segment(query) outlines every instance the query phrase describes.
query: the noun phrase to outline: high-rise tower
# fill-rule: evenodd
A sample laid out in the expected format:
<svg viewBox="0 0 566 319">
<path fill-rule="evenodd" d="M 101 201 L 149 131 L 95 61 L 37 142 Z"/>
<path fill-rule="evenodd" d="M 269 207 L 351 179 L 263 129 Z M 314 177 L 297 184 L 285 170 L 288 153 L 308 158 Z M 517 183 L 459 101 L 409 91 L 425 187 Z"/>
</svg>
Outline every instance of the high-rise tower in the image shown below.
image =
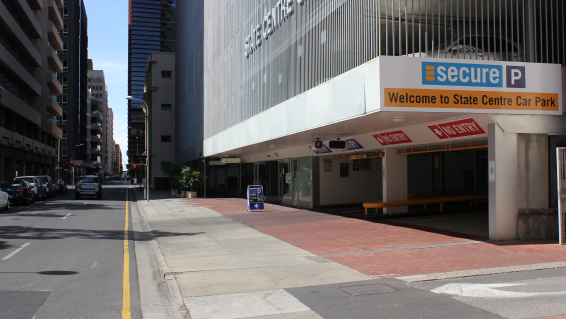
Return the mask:
<svg viewBox="0 0 566 319">
<path fill-rule="evenodd" d="M 173 16 L 175 5 L 175 0 L 130 0 L 129 5 L 128 61 L 128 94 L 138 99 L 143 99 L 144 83 L 148 60 L 152 52 L 173 52 Z M 141 156 L 145 150 L 145 137 L 144 114 L 139 101 L 128 101 L 128 162 L 132 161 L 134 156 Z"/>
</svg>

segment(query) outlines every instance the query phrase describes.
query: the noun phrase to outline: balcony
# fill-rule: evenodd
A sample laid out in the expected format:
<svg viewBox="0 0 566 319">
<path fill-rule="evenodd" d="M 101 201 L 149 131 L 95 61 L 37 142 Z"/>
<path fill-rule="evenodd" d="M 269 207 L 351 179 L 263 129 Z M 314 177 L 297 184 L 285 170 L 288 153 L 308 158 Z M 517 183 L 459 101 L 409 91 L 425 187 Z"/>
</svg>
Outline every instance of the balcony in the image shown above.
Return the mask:
<svg viewBox="0 0 566 319">
<path fill-rule="evenodd" d="M 49 11 L 53 19 L 53 21 L 57 29 L 62 29 L 63 27 L 63 20 L 61 16 L 59 11 L 59 7 L 62 7 L 62 1 L 58 0 L 59 1 L 52 0 L 48 0 L 48 5 Z"/>
<path fill-rule="evenodd" d="M 92 135 L 90 139 L 91 143 L 95 143 L 101 145 L 102 145 L 102 139 L 96 135 L 93 136 Z"/>
<path fill-rule="evenodd" d="M 90 153 L 91 155 L 95 155 L 99 156 L 103 154 L 102 153 L 100 149 L 95 148 L 91 148 L 91 152 Z"/>
<path fill-rule="evenodd" d="M 47 51 L 47 58 L 52 70 L 57 73 L 61 73 L 63 69 L 63 65 L 54 48 L 48 46 Z"/>
<path fill-rule="evenodd" d="M 99 111 L 95 111 L 91 113 L 91 117 L 101 119 L 101 113 Z"/>
<path fill-rule="evenodd" d="M 61 139 L 62 137 L 62 129 L 52 122 L 48 120 L 45 120 L 42 124 L 42 130 L 49 135 L 53 136 L 57 139 Z"/>
<path fill-rule="evenodd" d="M 60 82 L 59 82 L 54 74 L 50 72 L 47 72 L 46 75 L 47 82 L 48 86 L 53 93 L 53 94 L 58 95 L 62 94 L 62 86 Z"/>
<path fill-rule="evenodd" d="M 48 112 L 52 115 L 60 117 L 62 116 L 62 109 L 60 105 L 52 98 L 46 98 L 46 104 Z"/>
<path fill-rule="evenodd" d="M 28 26 L 28 32 L 34 39 L 38 39 L 42 37 L 41 32 L 41 26 L 35 16 L 32 10 L 25 0 L 17 0 L 13 2 L 17 2 L 19 6 L 22 14 L 21 16 L 27 21 L 25 21 Z"/>
<path fill-rule="evenodd" d="M 35 10 L 42 10 L 43 8 L 43 1 L 39 0 L 29 0 L 28 2 L 32 9 Z"/>
<path fill-rule="evenodd" d="M 62 51 L 63 49 L 63 43 L 62 39 L 61 39 L 57 29 L 56 29 L 54 24 L 50 23 L 48 23 L 47 31 L 48 31 L 49 42 L 52 47 L 57 51 Z"/>
<path fill-rule="evenodd" d="M 102 133 L 102 128 L 100 123 L 95 123 L 91 125 L 91 130 L 95 130 L 98 133 Z"/>
</svg>

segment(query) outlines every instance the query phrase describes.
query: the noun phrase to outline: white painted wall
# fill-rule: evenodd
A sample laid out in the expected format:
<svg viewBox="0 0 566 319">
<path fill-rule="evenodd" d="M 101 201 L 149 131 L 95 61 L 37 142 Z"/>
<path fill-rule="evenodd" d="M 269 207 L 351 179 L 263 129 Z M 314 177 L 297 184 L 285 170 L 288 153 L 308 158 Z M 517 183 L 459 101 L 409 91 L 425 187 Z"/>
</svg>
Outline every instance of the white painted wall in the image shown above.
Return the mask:
<svg viewBox="0 0 566 319">
<path fill-rule="evenodd" d="M 321 157 L 319 165 L 320 179 L 320 205 L 331 205 L 357 203 L 368 201 L 382 200 L 382 190 L 381 169 L 382 167 L 381 158 L 372 158 L 371 170 L 365 170 L 353 171 L 353 161 L 333 161 L 332 171 L 324 171 L 324 158 L 333 158 L 331 157 Z M 349 163 L 349 177 L 340 177 L 339 164 L 345 162 Z"/>
</svg>

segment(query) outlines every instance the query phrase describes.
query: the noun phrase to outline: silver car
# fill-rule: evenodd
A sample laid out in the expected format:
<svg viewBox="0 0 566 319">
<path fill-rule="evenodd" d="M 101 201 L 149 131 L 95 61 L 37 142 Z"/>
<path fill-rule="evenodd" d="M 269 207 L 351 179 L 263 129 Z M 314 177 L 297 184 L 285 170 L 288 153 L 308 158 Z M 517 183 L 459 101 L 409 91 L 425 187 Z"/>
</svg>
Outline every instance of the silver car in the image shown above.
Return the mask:
<svg viewBox="0 0 566 319">
<path fill-rule="evenodd" d="M 91 176 L 85 176 L 81 177 L 76 185 L 75 190 L 75 199 L 79 199 L 83 196 L 95 196 L 99 199 L 103 198 L 102 197 L 102 185 L 99 177 L 93 175 Z"/>
<path fill-rule="evenodd" d="M 45 188 L 46 190 L 47 197 L 55 197 L 56 195 L 56 191 L 51 179 L 48 175 L 37 175 L 39 176 L 34 176 L 38 179 L 39 179 Z"/>
<path fill-rule="evenodd" d="M 38 201 L 43 200 L 47 198 L 47 194 L 46 189 L 38 178 L 34 176 L 20 176 L 13 179 L 16 181 L 22 180 L 28 182 L 32 187 L 32 192 L 33 190 L 35 200 Z"/>
</svg>

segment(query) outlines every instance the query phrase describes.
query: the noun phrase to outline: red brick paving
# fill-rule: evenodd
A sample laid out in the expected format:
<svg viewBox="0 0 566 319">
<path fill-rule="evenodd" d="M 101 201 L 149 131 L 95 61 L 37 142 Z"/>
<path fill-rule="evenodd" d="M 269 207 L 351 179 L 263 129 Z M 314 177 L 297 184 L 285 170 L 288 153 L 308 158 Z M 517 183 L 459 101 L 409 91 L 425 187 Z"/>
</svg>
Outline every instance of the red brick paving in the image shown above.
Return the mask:
<svg viewBox="0 0 566 319">
<path fill-rule="evenodd" d="M 245 199 L 192 199 L 187 202 L 207 207 L 241 223 L 317 255 L 336 254 L 433 245 L 452 243 L 470 242 L 472 237 L 448 232 L 425 230 L 392 223 L 379 223 L 281 206 L 266 204 L 264 212 L 247 212 Z M 506 241 L 452 246 L 332 257 L 327 258 L 366 274 L 388 277 L 511 266 L 549 262 L 566 261 L 566 246 L 555 245 L 555 241 Z"/>
</svg>

